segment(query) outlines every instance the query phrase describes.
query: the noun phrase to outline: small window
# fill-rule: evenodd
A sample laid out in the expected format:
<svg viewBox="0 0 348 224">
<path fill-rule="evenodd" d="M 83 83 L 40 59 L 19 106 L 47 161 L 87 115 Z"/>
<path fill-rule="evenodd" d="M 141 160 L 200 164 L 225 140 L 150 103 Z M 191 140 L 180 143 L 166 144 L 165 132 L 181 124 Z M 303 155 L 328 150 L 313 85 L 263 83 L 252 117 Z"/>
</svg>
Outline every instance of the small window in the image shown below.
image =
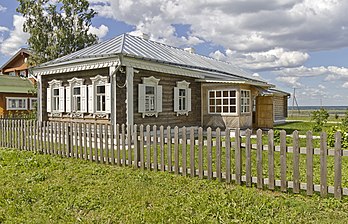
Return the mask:
<svg viewBox="0 0 348 224">
<path fill-rule="evenodd" d="M 27 110 L 27 98 L 7 98 L 7 110 Z"/>
<path fill-rule="evenodd" d="M 95 115 L 107 117 L 110 112 L 111 114 L 111 85 L 108 81 L 108 77 L 106 76 L 97 75 L 96 77 L 91 78 L 93 84 L 88 86 L 88 112 Z"/>
<path fill-rule="evenodd" d="M 58 111 L 59 109 L 59 88 L 56 88 L 54 89 L 53 90 L 52 98 L 53 102 L 53 111 Z"/>
<path fill-rule="evenodd" d="M 30 107 L 29 106 L 30 110 L 34 110 L 37 109 L 37 98 L 30 98 L 30 105 L 29 103 Z"/>
<path fill-rule="evenodd" d="M 250 94 L 250 90 L 241 90 L 241 113 L 249 113 L 250 111 L 250 105 L 251 101 Z"/>
<path fill-rule="evenodd" d="M 190 82 L 186 82 L 185 80 L 183 81 L 177 82 L 177 87 L 174 88 L 174 111 L 177 112 L 177 116 L 180 115 L 184 115 L 188 116 L 188 112 L 192 111 L 191 110 L 191 90 L 189 87 Z"/>
<path fill-rule="evenodd" d="M 209 97 L 208 102 L 208 110 L 210 114 L 235 114 L 237 113 L 236 96 L 236 90 L 210 90 L 208 94 Z"/>
<path fill-rule="evenodd" d="M 73 90 L 72 108 L 72 111 L 75 112 L 81 111 L 81 87 L 74 87 Z"/>
<path fill-rule="evenodd" d="M 146 86 L 145 89 L 145 111 L 148 112 L 154 112 L 155 110 L 155 87 L 153 86 Z"/>
<path fill-rule="evenodd" d="M 142 117 L 145 118 L 145 116 L 155 116 L 157 117 L 159 112 L 162 112 L 162 86 L 158 85 L 159 79 L 157 79 L 153 77 L 144 77 L 143 80 L 143 84 L 139 84 L 138 87 L 138 113 L 142 113 Z"/>
<path fill-rule="evenodd" d="M 96 111 L 99 112 L 105 112 L 106 108 L 106 96 L 105 85 L 99 85 L 101 86 L 97 86 L 96 97 L 96 104 L 97 106 Z"/>
</svg>

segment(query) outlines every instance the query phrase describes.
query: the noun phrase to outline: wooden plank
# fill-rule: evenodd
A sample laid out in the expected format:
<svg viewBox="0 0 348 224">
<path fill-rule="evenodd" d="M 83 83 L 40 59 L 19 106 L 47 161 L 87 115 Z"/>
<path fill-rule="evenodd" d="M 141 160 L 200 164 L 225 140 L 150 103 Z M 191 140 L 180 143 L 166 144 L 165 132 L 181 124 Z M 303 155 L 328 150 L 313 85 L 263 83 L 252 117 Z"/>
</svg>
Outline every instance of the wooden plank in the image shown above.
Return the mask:
<svg viewBox="0 0 348 224">
<path fill-rule="evenodd" d="M 94 159 L 97 164 L 99 162 L 98 149 L 98 126 L 95 122 L 93 127 L 94 135 Z"/>
<path fill-rule="evenodd" d="M 58 140 L 57 127 L 58 123 L 56 122 L 54 122 L 53 125 L 53 131 L 52 133 L 54 141 L 53 139 L 53 145 L 52 150 L 53 148 L 53 154 L 56 155 L 57 153 Z"/>
<path fill-rule="evenodd" d="M 190 130 L 190 175 L 191 177 L 195 177 L 196 176 L 195 167 L 195 133 L 194 133 L 195 131 L 193 127 L 191 127 Z"/>
<path fill-rule="evenodd" d="M 179 146 L 178 133 L 179 131 L 177 126 L 175 126 L 174 131 L 174 172 L 175 174 L 179 174 Z"/>
<path fill-rule="evenodd" d="M 238 127 L 235 131 L 235 174 L 236 180 L 235 180 L 237 185 L 241 185 L 242 181 L 241 179 L 242 165 L 242 158 L 240 144 L 240 130 Z"/>
<path fill-rule="evenodd" d="M 128 166 L 130 166 L 131 168 L 132 164 L 132 141 L 131 136 L 132 138 L 131 129 L 132 131 L 131 126 L 132 125 L 127 125 L 127 141 L 128 157 Z"/>
<path fill-rule="evenodd" d="M 43 150 L 44 154 L 48 154 L 48 150 L 47 145 L 48 141 L 47 140 L 47 133 L 48 127 L 47 123 L 48 125 L 47 121 L 44 121 L 43 124 Z"/>
<path fill-rule="evenodd" d="M 109 145 L 109 139 L 110 125 L 105 125 L 104 128 L 105 126 L 104 134 L 105 132 L 104 136 L 105 142 L 104 140 L 105 144 L 105 158 L 106 164 L 110 164 L 110 160 Z"/>
<path fill-rule="evenodd" d="M 295 193 L 299 193 L 300 191 L 300 173 L 299 166 L 300 168 L 299 159 L 299 138 L 298 131 L 294 131 L 293 134 L 293 183 L 294 181 L 293 192 Z"/>
<path fill-rule="evenodd" d="M 314 188 L 313 181 L 313 143 L 312 145 L 313 136 L 311 131 L 308 131 L 306 134 L 306 140 L 307 138 L 306 147 L 307 151 L 306 156 L 306 166 L 307 186 L 307 195 L 313 195 Z"/>
<path fill-rule="evenodd" d="M 154 166 L 154 171 L 157 172 L 158 170 L 158 158 L 157 141 L 158 141 L 157 136 L 157 127 L 155 124 L 153 127 L 153 150 L 154 154 L 153 152 L 154 160 L 153 158 Z"/>
<path fill-rule="evenodd" d="M 216 174 L 217 178 L 219 181 L 220 182 L 222 181 L 221 164 L 221 130 L 222 129 L 218 128 L 216 130 Z"/>
<path fill-rule="evenodd" d="M 334 176 L 334 197 L 337 199 L 341 200 L 342 196 L 342 159 L 341 154 L 342 156 L 341 142 L 342 136 L 340 132 L 337 132 L 335 135 L 335 147 L 334 166 L 334 171 L 335 175 Z"/>
<path fill-rule="evenodd" d="M 328 152 L 327 147 L 327 134 L 323 132 L 320 135 L 320 193 L 321 197 L 327 197 L 328 193 L 327 178 L 327 156 Z"/>
<path fill-rule="evenodd" d="M 231 151 L 230 134 L 230 129 L 228 128 L 226 128 L 225 133 L 225 141 L 226 159 L 226 181 L 227 183 L 231 183 Z"/>
<path fill-rule="evenodd" d="M 186 127 L 183 127 L 182 130 L 182 174 L 183 176 L 187 176 L 187 138 Z"/>
<path fill-rule="evenodd" d="M 137 127 L 136 123 L 133 127 L 133 130 L 132 139 L 134 143 L 134 162 L 133 164 L 134 168 L 138 168 L 139 164 L 139 157 L 140 152 L 139 154 L 138 136 L 137 131 Z M 112 140 L 112 144 L 113 146 L 113 142 Z"/>
<path fill-rule="evenodd" d="M 211 180 L 213 176 L 212 163 L 212 129 L 209 127 L 207 130 L 207 161 L 208 173 L 207 178 L 208 176 L 208 180 Z"/>
<path fill-rule="evenodd" d="M 162 126 L 160 126 L 160 149 L 161 165 L 161 171 L 165 171 L 165 157 L 164 142 L 164 127 Z"/>
<path fill-rule="evenodd" d="M 280 160 L 281 184 L 281 190 L 282 192 L 286 192 L 287 190 L 287 168 L 286 155 L 287 151 L 286 140 L 286 133 L 283 129 L 281 132 L 280 130 Z"/>
<path fill-rule="evenodd" d="M 116 124 L 116 131 L 115 135 L 116 134 L 115 138 L 116 138 L 117 154 L 117 165 L 120 166 L 121 164 L 121 150 L 120 135 L 120 129 L 119 124 Z"/>
<path fill-rule="evenodd" d="M 57 155 L 60 155 L 61 157 L 61 147 L 62 146 L 61 139 L 61 128 L 62 122 L 57 122 Z"/>
<path fill-rule="evenodd" d="M 73 127 L 74 139 L 74 143 L 72 149 L 73 147 L 73 156 L 74 158 L 78 158 L 79 156 L 79 135 L 78 131 L 79 131 L 78 127 L 78 123 L 73 123 Z"/>
<path fill-rule="evenodd" d="M 246 131 L 246 148 L 245 152 L 246 158 L 246 185 L 247 187 L 251 187 L 252 183 L 251 174 L 251 131 L 252 130 L 248 129 Z"/>
<path fill-rule="evenodd" d="M 123 166 L 126 166 L 126 149 L 125 134 L 125 124 L 122 124 L 121 127 L 121 136 L 122 152 L 122 162 L 121 162 Z"/>
<path fill-rule="evenodd" d="M 104 124 L 100 124 L 99 127 L 99 139 L 100 151 L 99 155 L 100 153 L 100 161 L 101 163 L 105 163 L 105 157 L 104 153 L 105 155 L 104 149 L 105 149 L 104 145 L 105 135 L 105 126 Z"/>
<path fill-rule="evenodd" d="M 151 134 L 150 125 L 147 125 L 146 128 L 146 151 L 147 149 L 146 156 L 146 168 L 149 170 L 151 170 Z"/>
<path fill-rule="evenodd" d="M 257 156 L 256 160 L 257 166 L 257 188 L 262 189 L 263 187 L 263 152 L 262 135 L 262 131 L 263 130 L 259 129 L 257 131 Z"/>
<path fill-rule="evenodd" d="M 143 171 L 145 167 L 144 150 L 144 126 L 142 125 L 140 125 L 139 129 L 140 141 L 139 146 L 140 144 L 140 167 Z"/>
<path fill-rule="evenodd" d="M 85 123 L 84 122 L 82 127 L 83 131 L 83 159 L 86 160 L 88 159 L 88 155 L 87 148 L 88 147 L 87 143 L 88 139 L 86 138 L 88 138 L 87 133 L 87 124 Z"/>
<path fill-rule="evenodd" d="M 70 142 L 69 138 L 70 140 L 69 133 L 69 123 L 65 123 L 64 127 L 64 131 L 63 135 L 64 137 L 64 157 L 68 157 L 69 151 L 69 143 L 70 145 L 69 140 Z"/>
<path fill-rule="evenodd" d="M 78 132 L 79 148 L 79 158 L 82 159 L 83 159 L 83 140 L 84 132 L 82 132 L 82 124 L 80 123 L 78 123 Z"/>
<path fill-rule="evenodd" d="M 21 137 L 19 129 L 20 122 L 21 121 L 18 120 L 14 121 L 13 132 L 14 133 L 13 136 L 15 136 L 15 140 L 12 148 L 16 148 L 21 150 Z"/>
<path fill-rule="evenodd" d="M 169 125 L 167 128 L 167 143 L 168 165 L 168 172 L 172 172 L 173 171 L 172 166 L 172 156 L 171 141 L 171 128 Z"/>
<path fill-rule="evenodd" d="M 268 170 L 268 178 L 269 182 L 268 185 L 268 189 L 273 190 L 275 189 L 274 169 L 274 134 L 273 130 L 270 130 L 268 133 Z"/>
<path fill-rule="evenodd" d="M 201 127 L 199 127 L 198 132 L 198 142 L 199 146 L 198 155 L 198 174 L 200 179 L 203 179 L 204 177 L 203 159 L 203 128 Z"/>
<path fill-rule="evenodd" d="M 111 159 L 111 164 L 114 165 L 115 165 L 115 141 L 114 143 L 115 139 L 114 140 L 115 132 L 115 127 L 116 126 L 112 125 L 110 127 L 110 139 L 111 145 L 110 143 Z M 135 127 L 136 128 L 136 124 Z M 136 129 L 135 130 L 136 133 Z"/>
</svg>

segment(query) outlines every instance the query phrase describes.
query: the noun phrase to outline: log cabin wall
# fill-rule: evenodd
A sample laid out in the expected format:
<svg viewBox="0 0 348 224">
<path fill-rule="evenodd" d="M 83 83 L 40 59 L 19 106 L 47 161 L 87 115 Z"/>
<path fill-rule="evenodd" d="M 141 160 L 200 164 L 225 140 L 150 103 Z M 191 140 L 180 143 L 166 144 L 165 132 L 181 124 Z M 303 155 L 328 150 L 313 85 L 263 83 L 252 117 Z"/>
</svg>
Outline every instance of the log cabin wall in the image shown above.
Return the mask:
<svg viewBox="0 0 348 224">
<path fill-rule="evenodd" d="M 22 114 L 22 113 L 26 114 L 31 112 L 31 110 L 29 110 L 30 102 L 29 98 L 36 98 L 36 95 L 31 94 L 19 93 L 0 93 L 0 116 L 7 116 L 11 114 Z M 7 110 L 6 105 L 6 98 L 8 97 L 15 97 L 28 98 L 27 103 L 28 110 Z"/>
<path fill-rule="evenodd" d="M 181 127 L 186 126 L 201 126 L 201 83 L 195 81 L 195 79 L 193 78 L 182 76 L 162 73 L 145 70 L 139 70 L 139 73 L 134 73 L 134 124 L 152 125 L 177 126 Z M 159 113 L 158 117 L 150 117 L 146 116 L 143 118 L 141 113 L 138 113 L 138 84 L 142 84 L 142 77 L 149 77 L 154 76 L 155 78 L 160 79 L 159 84 L 163 87 L 162 98 L 162 112 Z M 191 110 L 188 115 L 181 115 L 177 116 L 176 112 L 174 112 L 174 87 L 176 87 L 176 82 L 184 80 L 190 83 L 189 88 L 191 88 Z"/>
</svg>

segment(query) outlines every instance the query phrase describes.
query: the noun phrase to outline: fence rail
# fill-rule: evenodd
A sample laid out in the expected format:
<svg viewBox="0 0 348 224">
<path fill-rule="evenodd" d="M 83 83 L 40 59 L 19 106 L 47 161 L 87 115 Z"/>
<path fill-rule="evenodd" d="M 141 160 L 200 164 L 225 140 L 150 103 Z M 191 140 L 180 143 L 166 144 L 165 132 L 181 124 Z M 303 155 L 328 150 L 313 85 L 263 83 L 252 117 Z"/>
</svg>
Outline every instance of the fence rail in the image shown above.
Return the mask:
<svg viewBox="0 0 348 224">
<path fill-rule="evenodd" d="M 306 146 L 301 148 L 299 135 L 297 131 L 293 132 L 291 145 L 287 144 L 287 137 L 285 131 L 280 131 L 280 143 L 275 143 L 273 129 L 267 133 L 266 145 L 261 130 L 257 130 L 256 138 L 252 138 L 251 130 L 246 130 L 245 136 L 241 136 L 239 129 L 233 130 L 227 129 L 222 131 L 218 128 L 213 131 L 210 127 L 206 130 L 196 127 L 184 128 L 178 128 L 136 125 L 129 127 L 122 125 L 113 126 L 102 124 L 69 123 L 57 122 L 39 122 L 32 120 L 22 120 L 0 119 L 0 147 L 11 148 L 80 159 L 122 166 L 130 166 L 144 170 L 165 171 L 180 175 L 200 178 L 215 179 L 239 185 L 244 184 L 249 187 L 254 186 L 260 189 L 278 190 L 285 192 L 292 188 L 292 193 L 298 193 L 304 189 L 309 196 L 319 191 L 321 196 L 325 197 L 330 194 L 339 199 L 344 195 L 348 195 L 347 181 L 342 183 L 342 179 L 347 180 L 346 172 L 348 168 L 347 160 L 348 150 L 341 150 L 341 133 L 336 133 L 334 149 L 328 149 L 326 132 L 320 135 L 320 148 L 313 148 L 313 135 L 309 131 L 306 136 Z"/>
</svg>

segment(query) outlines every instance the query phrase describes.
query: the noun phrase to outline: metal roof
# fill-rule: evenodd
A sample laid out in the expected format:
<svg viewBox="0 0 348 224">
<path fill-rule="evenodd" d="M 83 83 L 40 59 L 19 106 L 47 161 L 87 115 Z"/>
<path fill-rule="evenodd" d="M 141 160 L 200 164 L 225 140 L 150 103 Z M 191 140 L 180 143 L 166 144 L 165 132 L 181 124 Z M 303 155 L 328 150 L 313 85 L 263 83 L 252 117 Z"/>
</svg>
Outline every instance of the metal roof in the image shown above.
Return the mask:
<svg viewBox="0 0 348 224">
<path fill-rule="evenodd" d="M 182 67 L 194 70 L 204 71 L 210 74 L 214 74 L 212 77 L 218 78 L 220 75 L 227 79 L 231 76 L 234 78 L 249 80 L 266 83 L 265 81 L 257 77 L 251 76 L 253 75 L 229 63 L 221 61 L 205 56 L 189 52 L 183 49 L 178 48 L 157 42 L 126 34 L 122 34 L 114 38 L 83 49 L 57 59 L 47 62 L 36 67 L 37 68 L 42 68 L 54 66 L 58 66 L 62 64 L 69 64 L 86 59 L 109 57 L 117 55 L 153 61 L 174 66 Z"/>
</svg>

